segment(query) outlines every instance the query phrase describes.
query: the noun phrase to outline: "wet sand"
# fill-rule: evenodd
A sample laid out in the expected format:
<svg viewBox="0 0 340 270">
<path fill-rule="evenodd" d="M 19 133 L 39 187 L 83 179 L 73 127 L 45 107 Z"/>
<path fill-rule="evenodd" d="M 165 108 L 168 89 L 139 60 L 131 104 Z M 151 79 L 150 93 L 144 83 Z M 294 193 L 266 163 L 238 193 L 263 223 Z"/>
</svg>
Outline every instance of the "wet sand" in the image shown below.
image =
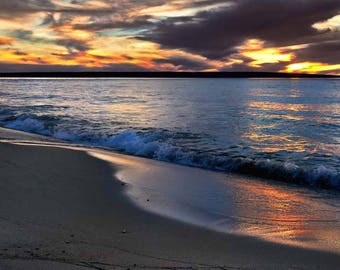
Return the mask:
<svg viewBox="0 0 340 270">
<path fill-rule="evenodd" d="M 215 232 L 183 223 L 144 211 L 134 205 L 123 193 L 126 186 L 112 176 L 120 167 L 113 168 L 110 164 L 89 155 L 85 152 L 59 148 L 15 145 L 0 142 L 0 269 L 174 269 L 331 269 L 337 269 L 340 262 L 340 255 L 327 252 L 312 250 L 266 242 L 250 237 Z M 0 137 L 10 139 L 25 139 L 23 134 L 0 129 Z"/>
</svg>

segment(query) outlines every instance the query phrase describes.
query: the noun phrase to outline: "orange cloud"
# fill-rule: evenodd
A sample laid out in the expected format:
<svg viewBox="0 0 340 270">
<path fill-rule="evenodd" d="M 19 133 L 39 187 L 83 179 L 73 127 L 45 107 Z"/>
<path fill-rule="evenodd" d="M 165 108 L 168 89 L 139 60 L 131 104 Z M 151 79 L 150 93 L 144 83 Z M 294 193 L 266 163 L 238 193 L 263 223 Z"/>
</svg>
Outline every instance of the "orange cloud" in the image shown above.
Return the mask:
<svg viewBox="0 0 340 270">
<path fill-rule="evenodd" d="M 178 27 L 182 24 L 189 24 L 185 21 L 181 22 L 180 16 L 198 16 L 203 11 L 213 14 L 214 10 L 223 8 L 232 12 L 232 7 L 236 8 L 237 4 L 232 1 L 219 2 L 211 1 L 203 1 L 181 0 L 160 1 L 150 4 L 144 1 L 123 1 L 119 2 L 99 0 L 79 1 L 73 1 L 51 0 L 54 6 L 51 12 L 37 9 L 12 18 L 7 16 L 0 18 L 0 37 L 0 47 L 1 63 L 37 64 L 75 66 L 81 66 L 89 68 L 103 68 L 121 64 L 147 68 L 153 70 L 163 70 L 184 71 L 255 70 L 259 71 L 271 68 L 288 72 L 304 72 L 313 73 L 324 72 L 336 74 L 340 73 L 339 65 L 330 65 L 326 63 L 308 62 L 310 54 L 301 59 L 297 51 L 310 46 L 305 44 L 282 47 L 275 47 L 264 40 L 247 38 L 244 43 L 236 48 L 234 43 L 229 47 L 236 49 L 236 53 L 222 55 L 220 59 L 212 58 L 200 50 L 191 50 L 184 46 L 162 46 L 160 41 L 156 39 L 143 39 L 143 32 L 152 26 L 138 23 L 138 18 L 149 23 L 155 23 L 169 17 L 168 23 L 174 22 Z M 324 21 L 317 22 L 309 26 L 322 32 L 326 30 L 339 31 L 339 15 Z M 105 26 L 107 21 L 108 26 L 97 29 L 90 26 L 96 24 Z M 198 24 L 199 20 L 192 20 L 191 24 Z M 31 34 L 25 36 L 20 32 L 27 32 Z M 224 42 L 220 42 L 222 48 L 226 46 Z M 316 61 L 328 62 L 322 58 Z"/>
<path fill-rule="evenodd" d="M 287 65 L 285 69 L 280 71 L 285 72 L 289 72 L 289 73 L 293 72 L 308 73 L 312 73 L 312 74 L 316 73 L 320 73 L 333 71 L 333 74 L 340 74 L 340 64 L 328 65 L 330 64 L 315 62 L 298 62 L 300 63 L 295 63 Z"/>
<path fill-rule="evenodd" d="M 46 63 L 48 62 L 44 61 L 42 57 L 38 55 L 18 52 L 14 50 L 4 50 L 6 51 L 1 51 L 1 57 L 3 62 L 10 63 L 18 63 L 31 64 L 39 64 Z"/>
<path fill-rule="evenodd" d="M 14 40 L 12 38 L 6 37 L 1 37 L 0 35 L 0 45 L 10 45 L 12 44 Z"/>
<path fill-rule="evenodd" d="M 284 52 L 284 48 L 264 48 L 264 41 L 256 39 L 250 39 L 245 42 L 242 46 L 238 47 L 240 50 L 240 55 L 244 56 L 253 60 L 249 64 L 249 66 L 254 67 L 261 67 L 262 64 L 273 63 L 286 62 L 290 62 L 294 58 L 294 54 L 291 52 Z"/>
</svg>

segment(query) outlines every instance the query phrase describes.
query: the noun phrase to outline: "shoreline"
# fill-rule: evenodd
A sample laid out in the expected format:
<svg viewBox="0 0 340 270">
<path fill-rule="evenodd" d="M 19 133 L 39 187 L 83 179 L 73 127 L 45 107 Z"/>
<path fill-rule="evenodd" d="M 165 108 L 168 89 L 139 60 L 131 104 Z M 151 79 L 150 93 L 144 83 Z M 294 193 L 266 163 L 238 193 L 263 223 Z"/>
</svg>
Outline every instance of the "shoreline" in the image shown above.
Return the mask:
<svg viewBox="0 0 340 270">
<path fill-rule="evenodd" d="M 55 77 L 62 78 L 133 78 L 176 78 L 174 79 L 183 78 L 212 78 L 216 79 L 221 78 L 250 78 L 273 79 L 293 79 L 297 78 L 318 79 L 338 79 L 339 75 L 319 74 L 298 73 L 290 72 L 292 73 L 282 72 L 259 72 L 253 71 L 225 72 L 221 71 L 215 72 L 184 72 L 186 71 L 178 72 L 165 71 L 161 72 L 153 71 L 149 72 L 138 71 L 140 72 L 117 72 L 93 71 L 95 72 L 87 71 L 82 72 L 10 72 L 6 73 L 4 72 L 0 73 L 0 78 L 15 77 L 21 78 L 30 77 L 36 77 L 51 78 Z"/>
<path fill-rule="evenodd" d="M 114 177 L 127 187 L 123 192 L 127 199 L 141 210 L 181 222 L 217 232 L 250 237 L 274 243 L 317 250 L 335 252 L 340 254 L 340 241 L 333 241 L 340 232 L 337 217 L 337 208 L 340 204 L 337 194 L 332 191 L 306 188 L 305 186 L 293 185 L 282 182 L 239 174 L 222 172 L 151 159 L 124 153 L 103 147 L 94 147 L 62 141 L 57 139 L 15 130 L 0 128 L 0 136 L 10 133 L 9 143 L 20 145 L 61 148 L 85 152 L 91 156 L 108 163 L 115 168 L 119 167 Z M 19 139 L 34 139 L 32 140 L 20 140 L 13 142 L 14 138 Z M 281 207 L 285 205 L 287 210 Z"/>
<path fill-rule="evenodd" d="M 35 269 L 39 266 L 54 269 L 102 269 L 123 268 L 142 269 L 181 268 L 186 267 L 208 269 L 221 267 L 233 269 L 290 269 L 295 266 L 301 269 L 336 269 L 340 261 L 340 255 L 328 252 L 307 249 L 272 243 L 250 237 L 216 232 L 150 213 L 139 208 L 131 203 L 123 192 L 130 185 L 123 185 L 113 176 L 119 169 L 82 151 L 78 151 L 53 147 L 25 146 L 4 143 L 0 143 L 1 202 L 0 207 L 0 268 L 9 269 L 31 269 Z M 26 133 L 0 129 L 0 137 L 6 132 L 20 140 Z M 66 262 L 69 267 L 57 268 Z"/>
</svg>

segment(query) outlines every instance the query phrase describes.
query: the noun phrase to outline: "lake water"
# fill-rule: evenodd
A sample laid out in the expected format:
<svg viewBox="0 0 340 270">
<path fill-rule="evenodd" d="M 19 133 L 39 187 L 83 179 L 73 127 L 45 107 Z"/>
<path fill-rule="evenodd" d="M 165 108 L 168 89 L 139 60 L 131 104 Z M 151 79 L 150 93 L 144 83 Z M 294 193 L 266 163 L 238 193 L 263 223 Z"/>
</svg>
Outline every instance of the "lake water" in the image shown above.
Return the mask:
<svg viewBox="0 0 340 270">
<path fill-rule="evenodd" d="M 0 82 L 0 126 L 46 135 L 82 144 L 108 147 L 131 154 L 174 163 L 222 171 L 235 172 L 320 188 L 340 190 L 340 80 L 334 79 L 121 79 L 10 79 L 2 78 Z"/>
</svg>

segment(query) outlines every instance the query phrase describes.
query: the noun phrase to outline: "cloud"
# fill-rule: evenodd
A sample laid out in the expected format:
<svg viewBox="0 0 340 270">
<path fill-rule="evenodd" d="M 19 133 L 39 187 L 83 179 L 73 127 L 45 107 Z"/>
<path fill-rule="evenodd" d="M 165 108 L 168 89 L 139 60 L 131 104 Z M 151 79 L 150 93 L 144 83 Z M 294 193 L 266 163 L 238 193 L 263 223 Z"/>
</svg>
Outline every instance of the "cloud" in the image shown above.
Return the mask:
<svg viewBox="0 0 340 270">
<path fill-rule="evenodd" d="M 0 3 L 0 17 L 7 18 L 13 18 L 13 16 L 18 16 L 18 14 L 25 14 L 33 12 L 37 12 L 49 10 L 53 10 L 56 6 L 49 0 L 1 0 Z"/>
<path fill-rule="evenodd" d="M 152 18 L 149 16 L 140 16 L 130 21 L 122 20 L 115 20 L 111 18 L 96 20 L 96 21 L 91 23 L 91 22 L 83 24 L 77 24 L 73 25 L 74 29 L 84 30 L 95 31 L 100 31 L 108 29 L 127 29 L 145 27 L 151 26 L 154 24 L 148 19 Z"/>
<path fill-rule="evenodd" d="M 12 37 L 18 38 L 16 39 L 27 40 L 31 40 L 33 37 L 33 32 L 29 30 L 14 30 L 9 33 Z"/>
<path fill-rule="evenodd" d="M 54 41 L 51 39 L 40 37 L 35 37 L 33 31 L 29 30 L 22 30 L 18 29 L 20 30 L 15 30 L 7 31 L 8 36 L 13 39 L 13 38 L 17 41 L 24 41 L 29 42 L 33 44 L 40 43 L 48 43 L 52 44 Z"/>
<path fill-rule="evenodd" d="M 13 16 L 24 16 L 29 14 L 42 12 L 51 13 L 69 13 L 74 16 L 81 15 L 87 15 L 100 16 L 103 14 L 111 14 L 117 16 L 117 14 L 124 15 L 129 11 L 143 8 L 147 6 L 151 6 L 163 4 L 166 0 L 145 1 L 141 0 L 115 1 L 117 0 L 79 1 L 69 1 L 69 2 L 61 0 L 0 0 L 0 17 L 13 19 Z"/>
<path fill-rule="evenodd" d="M 101 72 L 99 71 L 122 72 L 129 72 L 148 71 L 152 70 L 144 68 L 143 67 L 131 64 L 112 64 L 108 66 L 97 68 L 91 68 L 85 67 L 81 65 L 64 65 L 42 64 L 21 64 L 1 63 L 0 61 L 0 72 L 11 72 L 9 73 L 18 72 L 73 72 L 90 71 L 94 71 Z"/>
<path fill-rule="evenodd" d="M 42 10 L 46 8 L 51 8 L 56 6 L 49 0 L 1 0 L 0 5 L 0 9 L 3 11 L 8 11 L 12 12 L 19 11 L 29 11 Z"/>
<path fill-rule="evenodd" d="M 340 15 L 337 15 L 325 21 L 319 22 L 316 23 L 312 25 L 312 27 L 320 31 L 330 30 L 333 31 L 339 31 L 340 29 Z"/>
<path fill-rule="evenodd" d="M 296 68 L 319 70 L 328 64 L 333 66 L 339 64 L 340 42 L 339 20 L 340 16 L 340 2 L 336 0 L 179 0 L 126 0 L 122 1 L 112 0 L 0 0 L 0 40 L 2 60 L 18 65 L 20 61 L 31 64 L 36 63 L 45 70 L 47 65 L 39 65 L 44 59 L 54 68 L 65 66 L 80 70 L 84 67 L 91 68 L 132 70 L 143 66 L 148 70 L 217 70 L 244 71 L 249 70 L 264 71 L 273 71 L 286 70 L 288 65 L 303 63 L 291 67 Z M 29 69 L 30 65 L 23 65 Z"/>
<path fill-rule="evenodd" d="M 69 39 L 65 38 L 66 39 L 60 39 L 56 41 L 56 44 L 62 46 L 66 47 L 69 51 L 69 52 L 73 52 L 74 50 L 81 51 L 86 51 L 90 49 L 90 48 L 85 41 L 81 40 L 74 39 L 68 38 Z"/>
<path fill-rule="evenodd" d="M 183 57 L 174 56 L 166 59 L 157 59 L 153 61 L 157 64 L 167 64 L 172 66 L 177 70 L 182 70 L 197 71 L 210 69 L 215 67 L 203 61 L 201 61 L 184 57 Z"/>
<path fill-rule="evenodd" d="M 155 28 L 146 33 L 142 38 L 148 40 L 156 42 L 167 48 L 179 48 L 215 59 L 229 55 L 235 52 L 234 47 L 242 43 L 247 39 L 260 39 L 272 43 L 273 46 L 280 46 L 299 43 L 309 42 L 315 37 L 320 38 L 319 32 L 311 26 L 316 22 L 325 20 L 334 16 L 340 11 L 340 2 L 337 0 L 305 0 L 287 1 L 279 0 L 275 1 L 269 0 L 239 0 L 232 6 L 210 11 L 204 11 L 199 13 L 186 22 L 181 21 L 182 19 L 171 18 L 157 23 Z"/>
<path fill-rule="evenodd" d="M 13 39 L 8 37 L 1 37 L 0 35 L 0 45 L 11 45 L 13 43 Z"/>
<path fill-rule="evenodd" d="M 317 62 L 321 62 L 331 64 L 339 64 L 340 62 L 339 56 L 340 52 L 340 39 L 339 39 L 335 41 L 316 43 L 317 44 L 312 44 L 304 49 L 296 52 L 296 56 L 295 61 L 304 62 L 308 61 Z"/>
<path fill-rule="evenodd" d="M 287 72 L 292 72 L 311 73 L 321 73 L 328 72 L 334 74 L 340 74 L 340 64 L 337 64 L 331 65 L 319 62 L 310 62 L 306 61 L 308 62 L 300 62 L 287 65 L 285 69 L 284 69 L 280 71 Z"/>
</svg>

